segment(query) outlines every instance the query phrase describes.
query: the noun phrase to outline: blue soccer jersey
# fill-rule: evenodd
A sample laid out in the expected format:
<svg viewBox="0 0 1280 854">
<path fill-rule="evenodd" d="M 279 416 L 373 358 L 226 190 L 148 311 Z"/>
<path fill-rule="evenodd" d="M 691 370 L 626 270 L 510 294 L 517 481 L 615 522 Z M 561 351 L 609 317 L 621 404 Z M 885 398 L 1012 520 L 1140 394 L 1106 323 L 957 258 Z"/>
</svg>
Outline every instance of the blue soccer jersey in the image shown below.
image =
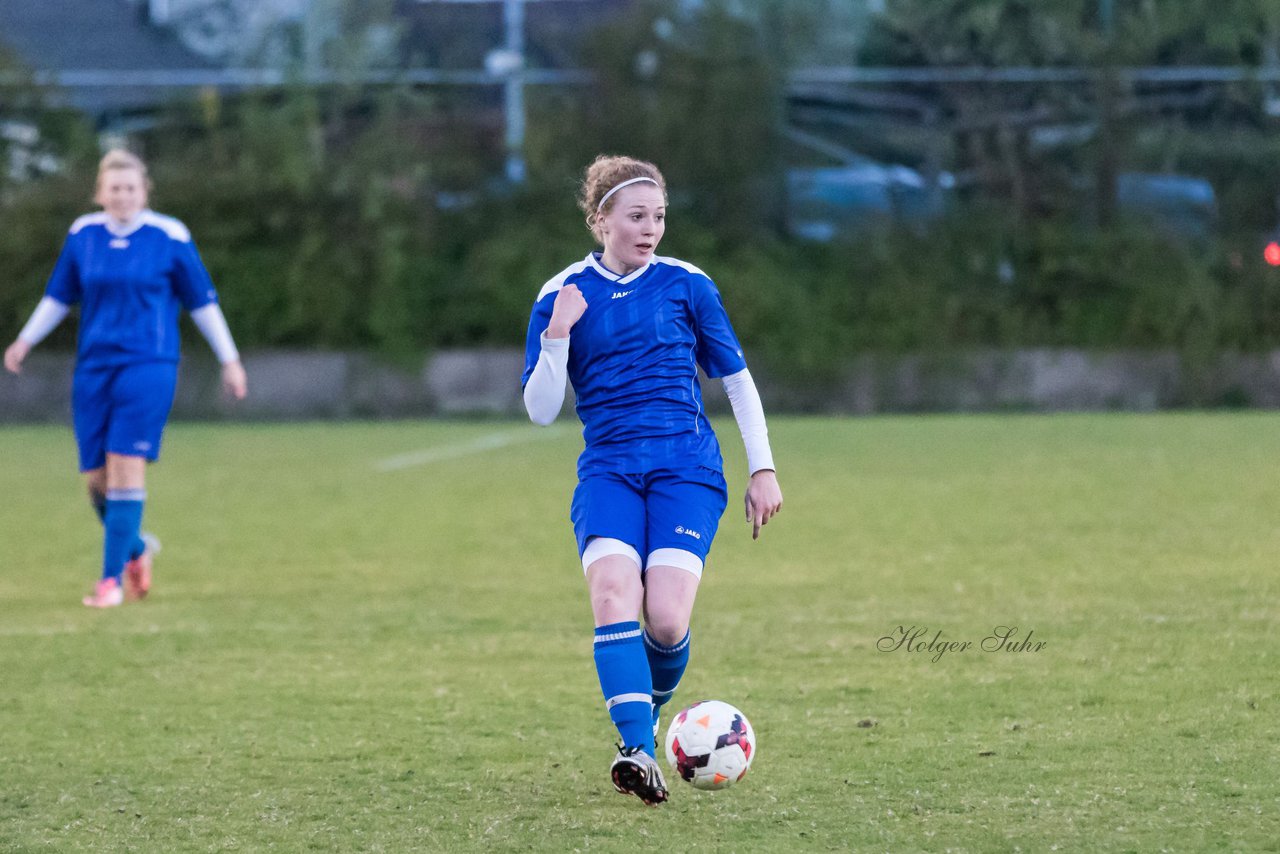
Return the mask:
<svg viewBox="0 0 1280 854">
<path fill-rule="evenodd" d="M 194 310 L 217 300 L 215 289 L 185 226 L 177 220 L 147 210 L 124 230 L 113 224 L 105 212 L 82 216 L 73 223 L 46 289 L 46 295 L 66 305 L 80 304 L 77 356 L 79 365 L 110 365 L 152 361 L 177 361 L 179 357 L 178 317 L 181 309 Z"/>
<path fill-rule="evenodd" d="M 548 328 L 557 292 L 566 284 L 577 286 L 589 307 L 571 330 L 567 370 L 577 398 L 576 410 L 584 426 L 585 448 L 578 462 L 579 478 L 602 472 L 633 474 L 697 466 L 722 470 L 720 448 L 704 412 L 697 372 L 699 366 L 711 377 L 722 377 L 746 369 L 742 351 L 714 283 L 698 268 L 673 258 L 655 257 L 647 266 L 621 277 L 604 268 L 596 252 L 547 281 L 535 302 L 527 335 L 525 367 L 521 384 L 527 383 L 540 357 L 542 333 Z"/>
</svg>

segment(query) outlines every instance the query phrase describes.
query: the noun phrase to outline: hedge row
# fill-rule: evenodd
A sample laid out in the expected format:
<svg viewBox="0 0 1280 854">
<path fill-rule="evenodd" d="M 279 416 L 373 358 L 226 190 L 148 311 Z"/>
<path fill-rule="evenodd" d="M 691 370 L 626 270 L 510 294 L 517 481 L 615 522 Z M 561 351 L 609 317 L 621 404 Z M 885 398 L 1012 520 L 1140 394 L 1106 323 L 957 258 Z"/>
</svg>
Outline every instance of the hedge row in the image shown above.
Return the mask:
<svg viewBox="0 0 1280 854">
<path fill-rule="evenodd" d="M 675 207 L 662 251 L 696 262 L 718 282 L 739 333 L 753 355 L 774 369 L 803 375 L 829 372 L 858 351 L 896 352 L 961 347 L 1070 346 L 1097 348 L 1177 348 L 1191 353 L 1280 346 L 1280 275 L 1255 258 L 1218 245 L 1185 247 L 1137 226 L 1100 233 L 1071 223 L 1014 224 L 974 209 L 941 220 L 923 232 L 888 228 L 829 244 L 806 244 L 773 237 L 726 241 Z M 220 290 L 232 328 L 244 347 L 366 348 L 393 355 L 446 347 L 522 343 L 532 298 L 546 279 L 593 248 L 565 185 L 482 201 L 462 210 L 440 211 L 371 184 L 300 184 L 194 171 L 184 178 L 160 169 L 157 207 L 187 221 Z M 9 200 L 0 241 L 0 320 L 10 337 L 36 303 L 69 219 L 83 209 L 84 183 L 55 179 Z"/>
</svg>

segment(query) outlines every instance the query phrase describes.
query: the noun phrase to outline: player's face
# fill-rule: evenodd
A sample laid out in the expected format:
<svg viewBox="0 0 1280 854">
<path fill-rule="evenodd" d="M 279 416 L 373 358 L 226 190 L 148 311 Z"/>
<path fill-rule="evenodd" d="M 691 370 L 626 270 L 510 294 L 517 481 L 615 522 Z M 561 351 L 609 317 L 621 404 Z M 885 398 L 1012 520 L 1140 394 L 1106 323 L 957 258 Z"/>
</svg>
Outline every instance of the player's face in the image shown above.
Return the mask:
<svg viewBox="0 0 1280 854">
<path fill-rule="evenodd" d="M 113 219 L 122 222 L 130 222 L 146 207 L 148 197 L 145 179 L 140 170 L 133 167 L 107 170 L 100 179 L 95 200 Z"/>
<path fill-rule="evenodd" d="M 624 276 L 649 263 L 665 231 L 665 199 L 661 189 L 650 183 L 644 182 L 622 188 L 614 195 L 614 204 L 600 220 L 600 228 L 604 250 L 602 261 L 607 268 Z"/>
</svg>

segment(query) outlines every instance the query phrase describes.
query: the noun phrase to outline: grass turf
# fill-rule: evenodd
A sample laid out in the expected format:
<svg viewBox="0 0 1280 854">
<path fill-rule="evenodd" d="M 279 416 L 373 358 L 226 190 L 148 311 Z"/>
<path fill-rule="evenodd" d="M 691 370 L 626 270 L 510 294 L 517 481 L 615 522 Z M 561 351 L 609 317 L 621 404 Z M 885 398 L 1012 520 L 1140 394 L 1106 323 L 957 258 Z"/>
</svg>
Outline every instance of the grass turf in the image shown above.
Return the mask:
<svg viewBox="0 0 1280 854">
<path fill-rule="evenodd" d="M 759 758 L 745 782 L 724 793 L 700 793 L 674 780 L 672 801 L 656 811 L 613 793 L 607 779 L 612 736 L 590 659 L 591 618 L 566 519 L 577 433 L 498 422 L 171 426 L 163 464 L 150 470 L 146 525 L 165 540 L 151 599 L 106 613 L 78 605 L 96 575 L 99 532 L 78 484 L 70 435 L 60 428 L 0 428 L 0 475 L 7 500 L 0 521 L 0 851 L 278 851 L 648 850 L 1123 851 L 1280 850 L 1280 705 L 1277 694 L 1280 415 L 1244 414 L 771 419 L 787 507 L 754 544 L 739 512 L 743 462 L 733 423 L 721 423 L 732 494 L 695 612 L 693 660 L 676 702 L 712 697 L 739 704 L 758 730 Z M 1001 625 L 1044 647 L 984 652 L 980 643 Z"/>
</svg>

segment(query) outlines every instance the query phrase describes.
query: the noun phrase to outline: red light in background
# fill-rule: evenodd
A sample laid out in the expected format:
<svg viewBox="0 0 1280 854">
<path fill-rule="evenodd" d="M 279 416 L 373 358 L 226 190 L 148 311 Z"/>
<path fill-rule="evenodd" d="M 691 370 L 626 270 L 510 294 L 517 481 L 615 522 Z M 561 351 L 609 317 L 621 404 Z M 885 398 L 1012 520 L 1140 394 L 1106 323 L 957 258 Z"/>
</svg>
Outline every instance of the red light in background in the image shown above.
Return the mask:
<svg viewBox="0 0 1280 854">
<path fill-rule="evenodd" d="M 1267 263 L 1272 266 L 1280 266 L 1280 242 L 1272 241 L 1267 244 L 1264 250 L 1264 258 Z"/>
</svg>

